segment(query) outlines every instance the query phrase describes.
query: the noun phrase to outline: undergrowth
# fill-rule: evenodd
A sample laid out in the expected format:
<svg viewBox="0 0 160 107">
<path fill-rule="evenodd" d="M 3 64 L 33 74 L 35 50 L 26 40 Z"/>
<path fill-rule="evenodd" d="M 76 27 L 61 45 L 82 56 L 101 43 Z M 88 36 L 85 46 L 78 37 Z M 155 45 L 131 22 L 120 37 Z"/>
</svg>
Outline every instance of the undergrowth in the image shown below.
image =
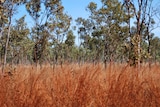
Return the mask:
<svg viewBox="0 0 160 107">
<path fill-rule="evenodd" d="M 124 64 L 123 65 L 115 64 L 109 65 L 106 70 L 101 64 L 97 65 L 87 64 L 81 66 L 74 64 L 65 65 L 52 67 L 47 65 L 42 67 L 28 66 L 23 65 L 17 66 L 14 70 L 13 75 L 0 76 L 0 107 L 160 107 L 160 65 L 154 65 L 150 68 L 144 65 L 139 69 L 135 69 L 134 67 L 130 67 Z"/>
</svg>

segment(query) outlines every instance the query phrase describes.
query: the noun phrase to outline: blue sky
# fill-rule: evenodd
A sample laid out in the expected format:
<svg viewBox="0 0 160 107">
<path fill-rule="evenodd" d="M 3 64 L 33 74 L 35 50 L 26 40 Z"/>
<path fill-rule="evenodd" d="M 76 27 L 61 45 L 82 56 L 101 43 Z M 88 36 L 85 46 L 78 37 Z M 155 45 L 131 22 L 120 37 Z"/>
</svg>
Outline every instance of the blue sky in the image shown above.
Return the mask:
<svg viewBox="0 0 160 107">
<path fill-rule="evenodd" d="M 62 0 L 62 4 L 65 8 L 65 12 L 67 12 L 69 16 L 70 15 L 71 15 L 73 19 L 73 24 L 75 24 L 74 20 L 79 17 L 87 18 L 89 14 L 90 13 L 86 11 L 86 9 L 87 5 L 91 2 L 94 2 L 98 4 L 99 7 L 101 3 L 101 0 Z M 155 28 L 157 29 L 153 30 L 153 33 L 155 33 L 155 36 L 159 36 L 160 38 L 160 34 L 159 31 L 160 33 L 160 28 Z M 153 0 L 154 2 L 153 1 L 153 6 L 156 7 L 160 6 L 160 0 Z M 156 23 L 159 23 L 158 19 L 156 17 L 155 19 Z M 124 0 L 120 0 L 121 2 Z M 133 0 L 134 2 L 136 1 L 134 0 Z"/>
<path fill-rule="evenodd" d="M 68 15 L 72 17 L 72 26 L 76 25 L 75 24 L 75 19 L 77 19 L 79 17 L 87 18 L 89 16 L 89 12 L 86 11 L 86 8 L 90 2 L 94 2 L 98 4 L 99 5 L 101 3 L 100 0 L 62 0 L 62 4 L 64 7 L 64 12 L 68 14 Z M 27 24 L 29 27 L 34 26 L 34 21 L 33 23 L 32 19 L 26 11 L 24 6 L 20 6 L 18 10 L 18 13 L 14 15 L 15 19 L 19 19 L 21 17 L 26 14 L 26 20 Z M 76 37 L 76 44 L 79 44 L 78 37 L 78 35 L 76 31 L 74 31 L 74 33 Z"/>
<path fill-rule="evenodd" d="M 90 13 L 86 11 L 86 8 L 88 4 L 92 1 L 93 2 L 97 2 L 95 3 L 100 4 L 100 0 L 62 0 L 62 4 L 64 7 L 64 12 L 68 14 L 68 15 L 72 17 L 73 20 L 72 21 L 74 24 L 74 20 L 78 18 L 79 17 L 87 18 L 89 14 Z M 16 20 L 17 19 L 21 17 L 26 14 L 27 14 L 26 21 L 28 24 L 29 25 L 33 26 L 34 24 L 31 18 L 27 12 L 26 11 L 24 6 L 20 6 L 18 10 L 18 13 L 14 16 Z"/>
<path fill-rule="evenodd" d="M 89 14 L 90 13 L 86 11 L 86 8 L 87 6 L 90 2 L 94 2 L 98 4 L 99 7 L 101 3 L 101 0 L 62 0 L 62 5 L 63 5 L 65 9 L 64 12 L 65 12 L 72 17 L 72 20 L 73 18 L 72 24 L 75 24 L 74 20 L 75 22 L 75 18 L 76 19 L 79 17 L 87 18 Z M 28 25 L 29 26 L 33 26 L 34 24 L 34 22 L 33 22 L 31 17 L 30 17 L 26 11 L 24 6 L 21 6 L 22 7 L 19 7 L 18 11 L 20 13 L 18 13 L 14 16 L 16 20 L 17 19 L 21 17 L 26 14 L 27 14 L 26 21 Z M 158 0 L 152 0 L 154 1 L 153 5 L 156 6 L 160 6 L 160 1 Z M 155 35 L 159 36 L 160 34 L 159 35 L 160 28 L 159 28 L 155 30 L 154 31 Z M 155 21 L 158 22 L 158 20 Z M 121 1 L 123 0 L 119 0 Z M 132 0 L 134 1 L 136 0 Z"/>
<path fill-rule="evenodd" d="M 87 5 L 91 2 L 96 2 L 94 3 L 100 4 L 100 0 L 62 0 L 62 4 L 65 8 L 65 12 L 66 12 L 74 18 L 72 19 L 75 19 L 79 17 L 83 17 L 87 18 L 89 14 L 90 13 L 86 11 L 86 9 Z"/>
<path fill-rule="evenodd" d="M 82 17 L 87 18 L 89 14 L 90 13 L 86 11 L 86 8 L 88 4 L 92 1 L 92 2 L 96 2 L 96 3 L 100 4 L 100 0 L 62 0 L 62 4 L 64 7 L 64 12 L 66 13 L 73 18 L 73 21 L 72 22 L 74 22 L 74 20 L 78 18 L 78 17 Z M 26 14 L 27 14 L 26 21 L 29 25 L 34 25 L 34 24 L 31 18 L 27 12 L 26 11 L 24 6 L 20 6 L 18 10 L 18 13 L 14 15 L 14 18 L 17 19 L 21 17 Z"/>
</svg>

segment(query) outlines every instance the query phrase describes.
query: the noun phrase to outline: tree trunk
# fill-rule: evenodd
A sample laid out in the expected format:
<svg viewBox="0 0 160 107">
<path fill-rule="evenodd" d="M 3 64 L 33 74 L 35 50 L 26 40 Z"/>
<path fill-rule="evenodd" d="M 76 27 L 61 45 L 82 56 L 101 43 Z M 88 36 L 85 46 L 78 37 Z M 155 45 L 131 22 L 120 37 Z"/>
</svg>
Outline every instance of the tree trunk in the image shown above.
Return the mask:
<svg viewBox="0 0 160 107">
<path fill-rule="evenodd" d="M 150 57 L 151 53 L 151 39 L 149 33 L 148 35 L 148 51 L 149 59 L 148 57 L 149 64 L 149 68 L 151 68 L 151 55 Z"/>
<path fill-rule="evenodd" d="M 104 55 L 104 62 L 105 70 L 107 67 L 107 56 L 108 50 L 107 49 L 108 47 L 107 40 L 105 40 L 105 44 Z"/>
<path fill-rule="evenodd" d="M 7 53 L 9 41 L 10 37 L 11 23 L 11 18 L 10 16 L 9 21 L 8 30 L 6 43 L 5 46 L 4 59 L 2 70 L 2 74 L 4 72 L 4 68 L 7 62 L 6 59 L 7 61 Z M 12 11 L 11 10 L 11 12 L 12 12 Z"/>
</svg>

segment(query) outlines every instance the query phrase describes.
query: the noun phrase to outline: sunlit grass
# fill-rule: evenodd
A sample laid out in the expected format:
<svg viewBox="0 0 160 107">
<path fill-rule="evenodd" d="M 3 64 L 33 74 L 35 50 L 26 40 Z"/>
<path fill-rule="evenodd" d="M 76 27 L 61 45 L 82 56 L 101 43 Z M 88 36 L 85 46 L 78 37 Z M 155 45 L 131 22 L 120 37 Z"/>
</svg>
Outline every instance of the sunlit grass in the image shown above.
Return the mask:
<svg viewBox="0 0 160 107">
<path fill-rule="evenodd" d="M 154 64 L 151 69 L 147 65 L 143 65 L 138 72 L 137 69 L 128 66 L 124 64 L 114 64 L 108 65 L 107 70 L 104 69 L 103 65 L 97 65 L 87 64 L 79 66 L 78 64 L 65 64 L 67 65 L 53 67 L 48 65 L 40 67 L 22 65 L 18 66 L 14 69 L 13 75 L 9 76 L 9 75 L 0 77 L 0 107 L 156 107 L 160 106 L 160 66 Z"/>
</svg>

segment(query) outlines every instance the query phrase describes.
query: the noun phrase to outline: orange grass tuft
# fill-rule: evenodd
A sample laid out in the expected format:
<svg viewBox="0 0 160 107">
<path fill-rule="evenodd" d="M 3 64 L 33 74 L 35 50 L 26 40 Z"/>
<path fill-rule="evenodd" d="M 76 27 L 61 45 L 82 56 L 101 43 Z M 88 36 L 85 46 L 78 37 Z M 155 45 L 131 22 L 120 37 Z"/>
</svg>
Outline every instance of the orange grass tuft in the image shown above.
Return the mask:
<svg viewBox="0 0 160 107">
<path fill-rule="evenodd" d="M 102 65 L 96 65 L 88 64 L 80 66 L 74 64 L 70 64 L 66 65 L 53 67 L 47 66 L 38 67 L 21 65 L 16 67 L 13 75 L 7 76 L 0 76 L 0 107 L 160 107 L 160 66 L 154 64 L 151 69 L 144 65 L 138 72 L 135 68 L 124 65 L 114 64 L 108 66 L 106 70 L 104 69 Z"/>
</svg>

